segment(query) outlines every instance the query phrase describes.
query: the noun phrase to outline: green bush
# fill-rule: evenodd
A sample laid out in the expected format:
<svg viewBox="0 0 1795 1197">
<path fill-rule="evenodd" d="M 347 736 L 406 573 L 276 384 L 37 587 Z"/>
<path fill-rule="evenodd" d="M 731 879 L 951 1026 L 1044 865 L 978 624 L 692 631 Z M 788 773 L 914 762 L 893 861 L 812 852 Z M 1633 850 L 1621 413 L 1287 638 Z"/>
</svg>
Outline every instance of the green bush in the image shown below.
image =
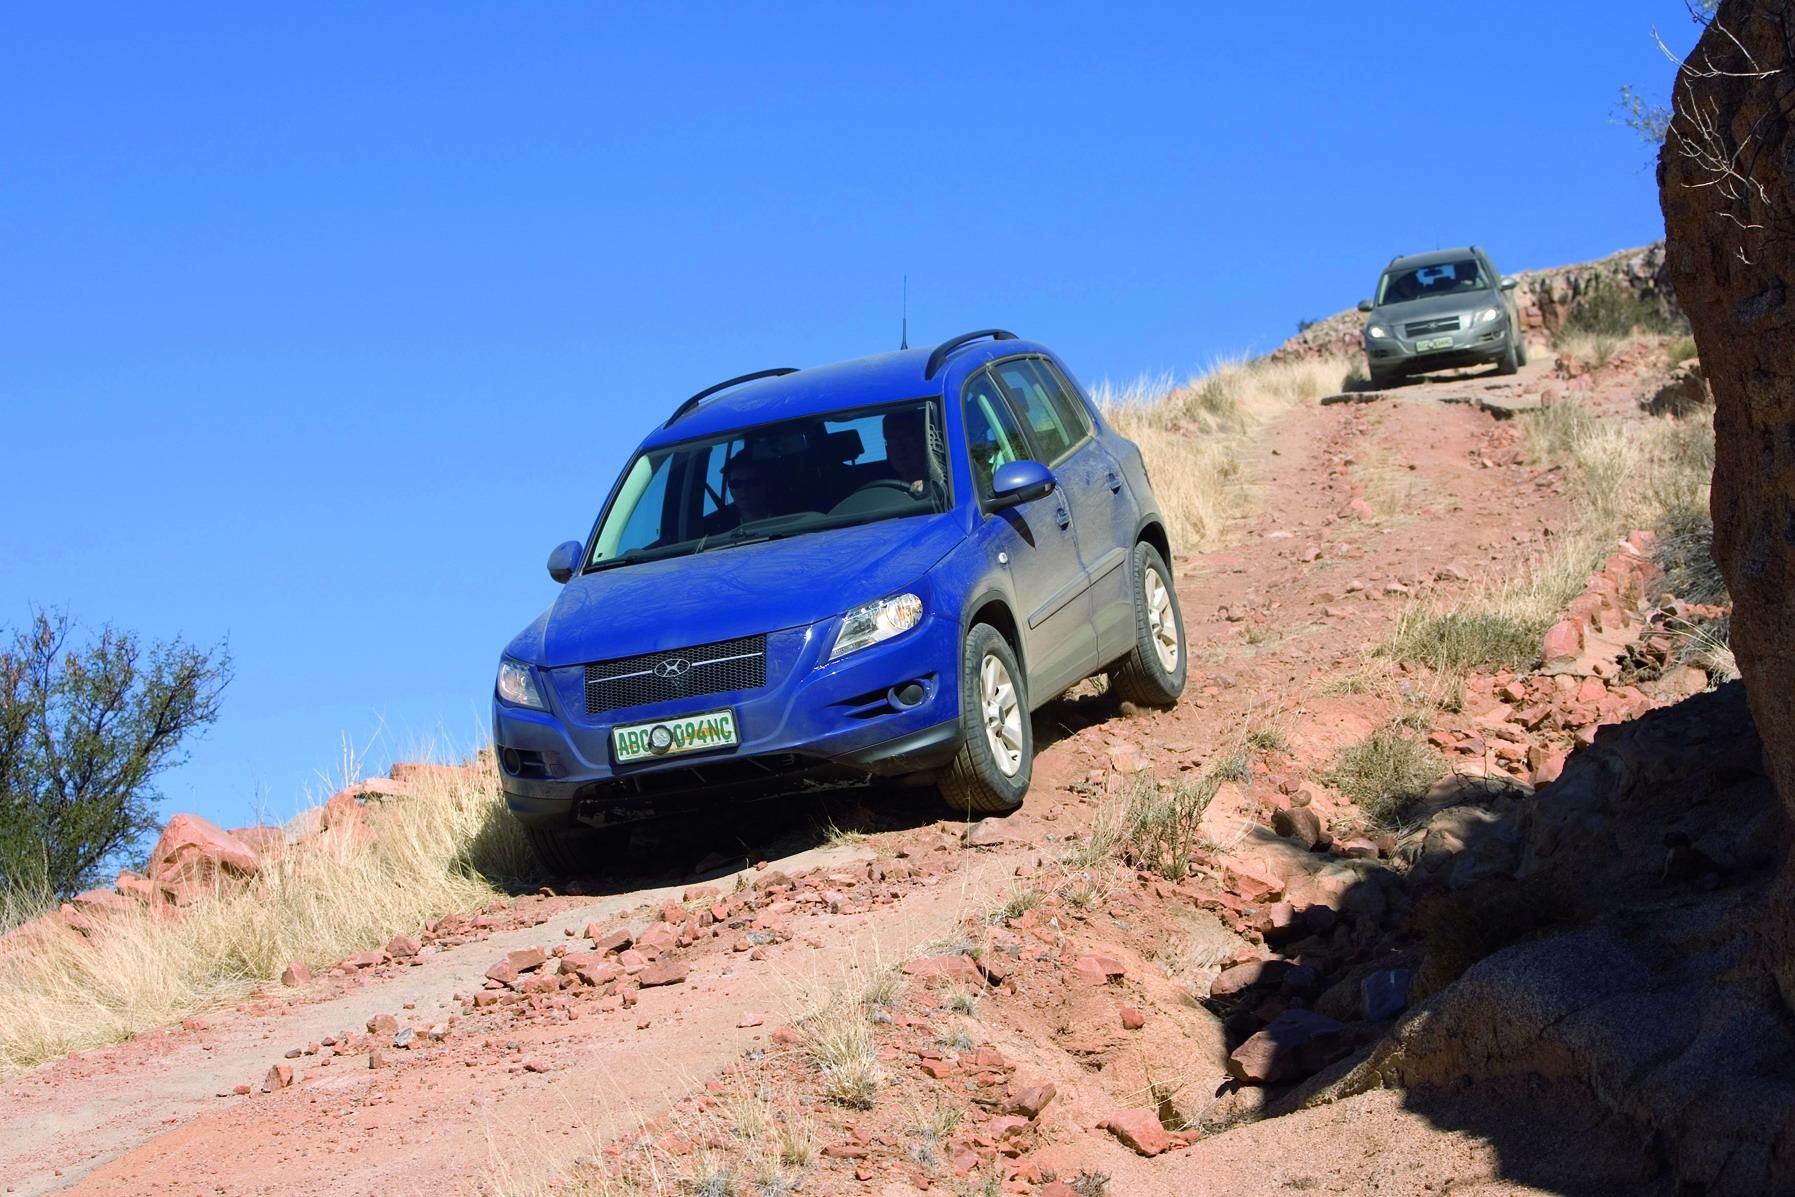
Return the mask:
<svg viewBox="0 0 1795 1197">
<path fill-rule="evenodd" d="M 1573 302 L 1571 311 L 1561 330 L 1562 335 L 1586 334 L 1624 338 L 1638 332 L 1668 335 L 1686 330 L 1667 317 L 1659 307 L 1626 285 L 1605 279 L 1594 282 L 1587 291 Z"/>
</svg>

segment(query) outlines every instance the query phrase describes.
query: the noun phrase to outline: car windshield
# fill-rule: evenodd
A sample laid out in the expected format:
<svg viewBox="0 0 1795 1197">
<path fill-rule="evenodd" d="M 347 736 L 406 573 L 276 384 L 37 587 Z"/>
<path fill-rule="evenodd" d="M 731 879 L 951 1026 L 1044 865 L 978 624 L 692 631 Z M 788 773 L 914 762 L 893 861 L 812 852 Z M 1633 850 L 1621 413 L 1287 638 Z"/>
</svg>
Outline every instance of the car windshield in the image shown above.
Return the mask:
<svg viewBox="0 0 1795 1197">
<path fill-rule="evenodd" d="M 951 507 L 939 404 L 929 400 L 917 400 L 751 427 L 709 439 L 692 441 L 640 453 L 629 466 L 604 516 L 585 568 L 591 570 L 806 534 L 837 527 L 942 512 Z"/>
<path fill-rule="evenodd" d="M 1386 272 L 1380 282 L 1377 303 L 1387 304 L 1486 289 L 1491 285 L 1474 258 Z"/>
</svg>

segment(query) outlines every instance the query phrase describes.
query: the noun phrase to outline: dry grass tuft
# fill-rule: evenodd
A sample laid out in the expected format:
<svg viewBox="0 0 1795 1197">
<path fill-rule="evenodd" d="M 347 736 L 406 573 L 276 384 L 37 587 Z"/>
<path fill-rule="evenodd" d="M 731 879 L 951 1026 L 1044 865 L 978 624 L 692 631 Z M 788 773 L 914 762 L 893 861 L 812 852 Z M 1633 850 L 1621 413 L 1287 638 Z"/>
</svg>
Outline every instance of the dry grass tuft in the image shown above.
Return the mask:
<svg viewBox="0 0 1795 1197">
<path fill-rule="evenodd" d="M 64 932 L 25 935 L 0 946 L 0 1075 L 18 1071 L 68 1052 L 125 1039 L 205 1009 L 233 1001 L 258 984 L 273 982 L 292 960 L 320 969 L 416 929 L 439 914 L 475 909 L 500 895 L 494 883 L 528 876 L 533 866 L 527 846 L 505 808 L 495 772 L 487 771 L 471 782 L 419 781 L 414 797 L 371 804 L 365 809 L 372 835 L 334 854 L 299 845 L 264 862 L 264 872 L 250 888 L 200 900 L 171 921 L 146 908 L 107 919 L 91 939 Z"/>
<path fill-rule="evenodd" d="M 1111 424 L 1141 447 L 1157 498 L 1167 516 L 1172 543 L 1180 551 L 1196 551 L 1220 544 L 1229 521 L 1246 509 L 1247 493 L 1241 460 L 1253 432 L 1289 409 L 1341 389 L 1351 364 L 1342 358 L 1273 364 L 1264 361 L 1220 363 L 1207 374 L 1176 387 L 1170 374 L 1138 380 L 1121 388 L 1105 382 L 1094 389 L 1094 397 Z"/>
<path fill-rule="evenodd" d="M 823 1091 L 830 1100 L 851 1109 L 871 1109 L 887 1074 L 878 1059 L 873 1023 L 890 1019 L 888 1010 L 902 994 L 902 978 L 895 968 L 876 967 L 866 976 L 820 996 L 797 1024 L 804 1037 L 803 1049 L 821 1077 Z"/>
</svg>

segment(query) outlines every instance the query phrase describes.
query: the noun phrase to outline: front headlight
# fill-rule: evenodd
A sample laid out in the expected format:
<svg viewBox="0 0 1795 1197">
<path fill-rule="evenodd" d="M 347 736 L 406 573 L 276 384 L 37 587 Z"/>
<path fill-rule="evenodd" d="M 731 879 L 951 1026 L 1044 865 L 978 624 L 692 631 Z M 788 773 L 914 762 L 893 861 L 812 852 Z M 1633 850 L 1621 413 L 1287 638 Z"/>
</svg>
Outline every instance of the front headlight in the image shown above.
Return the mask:
<svg viewBox="0 0 1795 1197">
<path fill-rule="evenodd" d="M 500 700 L 514 706 L 546 710 L 546 705 L 536 684 L 533 672 L 528 665 L 507 658 L 501 660 L 495 689 Z"/>
<path fill-rule="evenodd" d="M 1480 324 L 1496 320 L 1501 314 L 1501 309 L 1494 307 L 1491 307 L 1480 310 L 1476 315 L 1473 323 Z"/>
<path fill-rule="evenodd" d="M 1383 326 L 1376 324 L 1371 324 L 1366 329 L 1366 335 L 1371 338 L 1378 339 L 1385 339 L 1389 337 L 1389 334 Z"/>
<path fill-rule="evenodd" d="M 914 594 L 906 593 L 856 607 L 846 613 L 829 659 L 833 660 L 848 653 L 884 641 L 912 628 L 920 622 L 923 608 L 921 599 Z"/>
</svg>

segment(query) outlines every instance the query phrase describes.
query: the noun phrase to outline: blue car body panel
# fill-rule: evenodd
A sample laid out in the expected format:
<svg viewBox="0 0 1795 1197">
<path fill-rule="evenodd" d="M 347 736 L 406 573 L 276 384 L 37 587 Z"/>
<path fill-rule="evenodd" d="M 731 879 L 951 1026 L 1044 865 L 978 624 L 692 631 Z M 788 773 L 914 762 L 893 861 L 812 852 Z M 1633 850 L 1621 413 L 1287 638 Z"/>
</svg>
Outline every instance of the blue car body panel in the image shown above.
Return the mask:
<svg viewBox="0 0 1795 1197">
<path fill-rule="evenodd" d="M 961 387 L 990 362 L 1021 356 L 1046 359 L 1070 382 L 1071 374 L 1043 345 L 1010 339 L 976 342 L 953 352 L 934 378 L 924 378 L 927 349 L 889 353 L 739 385 L 649 434 L 640 451 L 728 434 L 759 425 L 900 400 L 939 399 L 946 436 L 951 509 L 575 574 L 548 609 L 511 640 L 504 656 L 529 667 L 548 710 L 493 700 L 494 738 L 509 806 L 522 819 L 540 824 L 601 823 L 644 794 L 724 795 L 730 787 L 812 774 L 923 775 L 949 762 L 960 746 L 959 653 L 974 619 L 995 623 L 1012 639 L 1034 708 L 1133 649 L 1136 635 L 1130 553 L 1145 538 L 1171 556 L 1138 449 L 1111 429 L 1086 395 L 1077 392 L 1095 433 L 1052 467 L 1058 486 L 1046 497 L 996 511 L 982 506 L 965 445 Z M 764 637 L 764 678 L 744 688 L 654 698 L 617 709 L 590 710 L 587 684 L 613 661 Z M 726 750 L 620 763 L 612 750 L 612 728 L 726 708 L 733 712 L 740 743 Z M 922 598 L 922 621 L 890 639 L 828 661 L 847 610 L 906 591 Z M 585 543 L 590 555 L 604 509 Z"/>
</svg>

